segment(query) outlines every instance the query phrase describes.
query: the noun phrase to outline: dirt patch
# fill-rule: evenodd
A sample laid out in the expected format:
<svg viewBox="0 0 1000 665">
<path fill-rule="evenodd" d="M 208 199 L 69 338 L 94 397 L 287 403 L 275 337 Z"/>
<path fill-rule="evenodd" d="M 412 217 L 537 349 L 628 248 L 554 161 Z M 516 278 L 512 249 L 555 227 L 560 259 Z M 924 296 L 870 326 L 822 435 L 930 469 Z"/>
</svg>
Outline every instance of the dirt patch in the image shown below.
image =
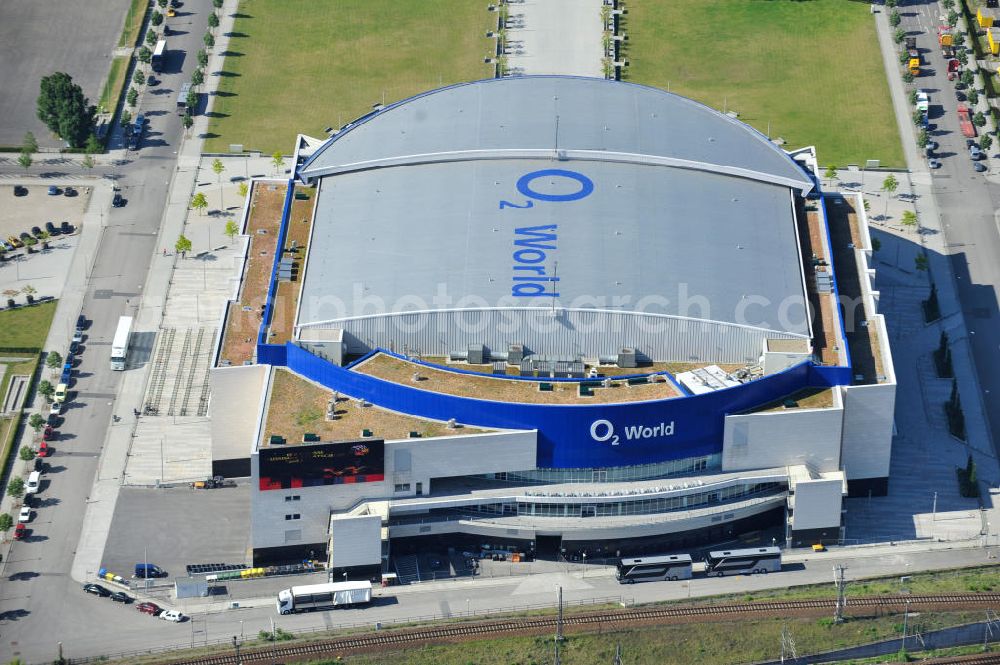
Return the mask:
<svg viewBox="0 0 1000 665">
<path fill-rule="evenodd" d="M 269 342 L 273 344 L 283 344 L 291 339 L 296 315 L 301 287 L 300 277 L 303 273 L 304 264 L 308 249 L 315 192 L 315 188 L 296 187 L 295 196 L 308 196 L 308 199 L 296 198 L 292 204 L 283 252 L 283 258 L 293 258 L 293 281 L 282 281 L 278 283 L 269 333 Z"/>
<path fill-rule="evenodd" d="M 220 359 L 238 366 L 253 358 L 258 330 L 267 294 L 278 236 L 286 189 L 286 185 L 256 183 L 253 188 L 251 208 L 245 233 L 251 237 L 239 300 L 230 306 Z"/>
<path fill-rule="evenodd" d="M 359 438 L 366 428 L 374 437 L 386 439 L 408 438 L 411 432 L 417 432 L 421 437 L 478 434 L 489 430 L 468 427 L 448 428 L 447 424 L 394 413 L 374 406 L 359 406 L 358 401 L 341 396 L 336 405 L 337 420 L 327 421 L 325 413 L 334 393 L 279 367 L 274 373 L 264 434 L 265 440 L 272 434 L 284 436 L 289 444 L 301 442 L 304 433 L 316 433 L 323 442 Z"/>
<path fill-rule="evenodd" d="M 629 386 L 625 381 L 612 381 L 610 388 L 599 387 L 593 388 L 593 396 L 579 397 L 579 382 L 547 382 L 543 380 L 513 380 L 483 375 L 473 375 L 428 367 L 383 354 L 378 354 L 353 368 L 356 371 L 397 383 L 409 385 L 417 388 L 441 393 L 494 401 L 555 404 L 577 404 L 612 403 L 664 399 L 680 396 L 678 390 L 670 383 L 660 382 Z M 543 384 L 551 385 L 551 390 L 540 390 Z M 415 374 L 421 378 L 417 381 L 413 380 Z"/>
</svg>

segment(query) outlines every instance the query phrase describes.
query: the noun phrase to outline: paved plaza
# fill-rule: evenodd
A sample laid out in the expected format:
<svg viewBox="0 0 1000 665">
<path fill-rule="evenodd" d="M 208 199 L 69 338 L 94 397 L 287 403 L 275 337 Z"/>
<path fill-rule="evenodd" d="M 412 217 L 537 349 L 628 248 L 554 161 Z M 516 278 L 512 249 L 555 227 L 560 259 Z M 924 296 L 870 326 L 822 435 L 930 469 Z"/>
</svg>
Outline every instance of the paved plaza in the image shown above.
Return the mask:
<svg viewBox="0 0 1000 665">
<path fill-rule="evenodd" d="M 552 74 L 585 76 L 603 78 L 602 57 L 603 53 L 601 8 L 603 4 L 601 0 L 525 0 L 509 4 L 508 33 L 508 69 L 511 74 Z"/>
</svg>

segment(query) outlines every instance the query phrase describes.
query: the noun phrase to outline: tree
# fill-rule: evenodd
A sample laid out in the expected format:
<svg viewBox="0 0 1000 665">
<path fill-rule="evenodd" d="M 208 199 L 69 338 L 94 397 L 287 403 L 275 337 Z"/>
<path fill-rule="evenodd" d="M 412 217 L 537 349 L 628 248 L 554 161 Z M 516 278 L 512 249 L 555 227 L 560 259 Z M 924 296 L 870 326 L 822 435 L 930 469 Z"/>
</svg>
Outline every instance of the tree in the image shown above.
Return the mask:
<svg viewBox="0 0 1000 665">
<path fill-rule="evenodd" d="M 915 89 L 911 89 L 908 93 L 908 99 L 910 104 L 914 106 L 916 105 L 918 97 L 918 91 Z"/>
<path fill-rule="evenodd" d="M 966 86 L 971 86 L 975 80 L 974 73 L 969 69 L 965 69 L 960 76 L 960 81 Z"/>
<path fill-rule="evenodd" d="M 912 114 L 912 118 L 915 125 L 920 126 L 923 122 L 923 112 L 919 110 L 914 110 Z"/>
<path fill-rule="evenodd" d="M 917 139 L 917 143 L 919 148 L 924 149 L 927 145 L 929 141 L 929 133 L 925 128 L 921 128 L 918 133 Z"/>
<path fill-rule="evenodd" d="M 61 71 L 41 79 L 40 92 L 37 102 L 37 114 L 39 119 L 53 132 L 62 138 L 72 147 L 77 148 L 81 146 L 93 129 L 96 109 L 83 94 L 82 88 L 73 82 L 72 77 Z"/>
<path fill-rule="evenodd" d="M 182 255 L 182 258 L 185 258 L 187 252 L 191 251 L 192 245 L 191 241 L 182 234 L 178 238 L 175 244 L 175 250 Z"/>
<path fill-rule="evenodd" d="M 187 108 L 189 113 L 197 107 L 198 103 L 198 93 L 193 90 L 189 91 L 187 96 L 186 101 Z"/>
<path fill-rule="evenodd" d="M 28 298 L 26 299 L 30 302 L 37 293 L 37 291 L 32 285 L 28 284 L 23 287 L 20 291 Z M 34 238 L 31 239 L 34 240 Z"/>
<path fill-rule="evenodd" d="M 137 106 L 138 96 L 138 91 L 134 88 L 130 88 L 127 94 L 126 99 L 128 106 L 133 107 Z"/>
<path fill-rule="evenodd" d="M 190 113 L 186 113 L 182 118 L 182 123 L 185 129 L 186 130 L 190 130 L 193 125 L 193 119 Z"/>
<path fill-rule="evenodd" d="M 151 60 L 152 53 L 148 47 L 144 46 L 138 50 L 137 57 L 141 63 L 145 64 L 149 64 Z"/>
<path fill-rule="evenodd" d="M 162 9 L 166 8 L 168 3 L 168 0 L 157 0 L 157 2 L 158 6 Z"/>
<path fill-rule="evenodd" d="M 22 147 L 22 152 L 33 153 L 37 153 L 39 148 L 37 140 L 32 132 L 28 131 L 23 138 Z"/>
<path fill-rule="evenodd" d="M 903 42 L 906 35 L 906 31 L 902 28 L 897 28 L 894 33 L 893 38 L 895 43 L 899 44 Z"/>
<path fill-rule="evenodd" d="M 8 481 L 7 494 L 15 498 L 21 498 L 24 493 L 24 480 L 19 476 L 15 476 Z"/>
<path fill-rule="evenodd" d="M 956 26 L 959 16 L 958 12 L 953 9 L 948 11 L 947 17 L 947 24 L 951 26 Z M 954 35 L 953 38 L 954 41 Z"/>
<path fill-rule="evenodd" d="M 968 63 L 968 55 L 965 50 L 961 50 L 957 52 L 956 57 L 959 61 L 962 66 L 966 66 Z"/>
<path fill-rule="evenodd" d="M 224 3 L 224 0 L 213 0 L 213 8 L 217 10 L 222 8 Z"/>
<path fill-rule="evenodd" d="M 22 167 L 27 171 L 31 167 L 33 160 L 31 154 L 27 152 L 23 151 L 19 155 L 18 160 L 18 164 Z"/>
<path fill-rule="evenodd" d="M 281 152 L 275 152 L 272 156 L 272 164 L 277 172 L 283 168 L 285 163 Z"/>
<path fill-rule="evenodd" d="M 975 89 L 970 89 L 966 95 L 969 105 L 973 107 L 977 105 L 978 101 L 978 93 Z"/>
<path fill-rule="evenodd" d="M 199 67 L 206 67 L 209 59 L 208 54 L 204 49 L 200 49 L 197 54 L 197 60 Z"/>
<path fill-rule="evenodd" d="M 991 148 L 993 140 L 991 134 L 983 133 L 980 139 L 980 146 L 983 151 L 987 151 Z"/>
<path fill-rule="evenodd" d="M 203 214 L 203 212 L 208 205 L 207 199 L 203 192 L 198 192 L 193 198 L 190 207 L 199 211 L 199 214 Z"/>
<path fill-rule="evenodd" d="M 43 243 L 43 246 L 48 247 L 47 244 L 48 240 L 51 238 L 51 234 L 43 229 L 37 236 L 39 242 Z"/>
<path fill-rule="evenodd" d="M 19 452 L 19 458 L 24 461 L 30 461 L 34 459 L 36 455 L 34 450 L 28 446 L 22 446 Z"/>
<path fill-rule="evenodd" d="M 964 45 L 965 41 L 965 36 L 963 32 L 959 31 L 955 31 L 953 38 L 953 46 L 960 47 Z"/>
<path fill-rule="evenodd" d="M 241 198 L 245 198 L 247 196 L 249 189 L 249 185 L 244 181 L 240 181 L 238 188 L 238 192 Z"/>
<path fill-rule="evenodd" d="M 154 11 L 151 17 L 151 24 L 154 26 L 160 26 L 164 19 L 163 14 L 159 12 Z"/>
<path fill-rule="evenodd" d="M 202 69 L 198 68 L 192 73 L 192 77 L 191 81 L 193 86 L 201 86 L 204 82 L 204 74 Z"/>
<path fill-rule="evenodd" d="M 123 127 L 127 126 L 131 121 L 132 117 L 130 112 L 126 109 L 124 109 L 121 114 L 120 119 L 120 125 Z"/>
<path fill-rule="evenodd" d="M 208 18 L 208 26 L 212 29 L 216 29 L 219 25 L 219 19 L 216 13 L 211 13 Z"/>
<path fill-rule="evenodd" d="M 224 210 L 223 192 L 221 184 L 221 175 L 225 168 L 223 163 L 219 158 L 215 158 L 212 163 L 211 167 L 213 172 L 217 175 L 217 179 L 220 190 L 220 210 Z"/>
<path fill-rule="evenodd" d="M 146 78 L 144 74 L 141 69 L 136 69 L 133 78 L 133 82 L 137 85 L 144 85 L 146 81 Z"/>
<path fill-rule="evenodd" d="M 908 70 L 903 73 L 902 78 L 903 81 L 908 84 L 913 82 L 914 78 L 913 74 Z"/>
<path fill-rule="evenodd" d="M 38 388 L 38 392 L 50 402 L 55 389 L 51 382 L 47 380 L 42 380 L 39 384 Z"/>
<path fill-rule="evenodd" d="M 886 177 L 883 181 L 882 186 L 882 190 L 892 196 L 898 187 L 899 183 L 894 174 L 890 173 Z"/>
<path fill-rule="evenodd" d="M 46 361 L 46 366 L 52 369 L 56 369 L 62 366 L 63 362 L 62 356 L 56 351 L 51 351 L 47 354 Z"/>
<path fill-rule="evenodd" d="M 239 232 L 239 228 L 235 221 L 229 220 L 226 224 L 224 232 L 226 236 L 230 237 L 230 242 L 234 241 L 235 237 Z"/>
<path fill-rule="evenodd" d="M 95 166 L 95 160 L 91 154 L 86 153 L 80 165 L 88 171 L 92 170 Z"/>
<path fill-rule="evenodd" d="M 985 116 L 981 111 L 977 111 L 974 115 L 972 119 L 973 124 L 978 127 L 982 127 L 986 125 L 986 120 Z"/>
<path fill-rule="evenodd" d="M 2 513 L 0 516 L 0 532 L 3 532 L 5 534 L 13 527 L 14 523 L 13 517 L 8 513 Z"/>
<path fill-rule="evenodd" d="M 902 224 L 907 227 L 911 228 L 916 226 L 918 220 L 917 216 L 913 211 L 909 210 L 905 210 L 902 215 L 901 220 Z"/>
<path fill-rule="evenodd" d="M 150 29 L 146 34 L 145 41 L 147 45 L 152 46 L 158 41 L 158 36 L 156 32 Z"/>
<path fill-rule="evenodd" d="M 211 49 L 215 45 L 215 41 L 214 36 L 210 33 L 206 33 L 203 38 L 203 40 L 207 48 Z"/>
<path fill-rule="evenodd" d="M 87 139 L 84 147 L 86 152 L 90 154 L 98 153 L 104 151 L 100 141 L 95 134 L 92 133 Z"/>
<path fill-rule="evenodd" d="M 891 9 L 894 9 L 897 5 L 897 0 L 885 0 L 885 6 Z"/>
<path fill-rule="evenodd" d="M 889 16 L 889 21 L 890 25 L 894 28 L 898 26 L 901 22 L 901 16 L 897 10 L 893 10 Z"/>
<path fill-rule="evenodd" d="M 825 177 L 828 181 L 828 186 L 832 186 L 832 182 L 837 178 L 837 166 L 832 164 L 827 167 L 825 173 Z"/>
</svg>

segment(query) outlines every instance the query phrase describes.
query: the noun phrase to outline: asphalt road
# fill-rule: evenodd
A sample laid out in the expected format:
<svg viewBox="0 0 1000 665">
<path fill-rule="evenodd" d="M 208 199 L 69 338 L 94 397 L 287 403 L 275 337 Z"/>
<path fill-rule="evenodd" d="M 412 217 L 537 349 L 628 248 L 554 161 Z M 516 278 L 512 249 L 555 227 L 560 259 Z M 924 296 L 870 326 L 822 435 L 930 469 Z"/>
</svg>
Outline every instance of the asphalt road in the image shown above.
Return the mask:
<svg viewBox="0 0 1000 665">
<path fill-rule="evenodd" d="M 129 205 L 109 211 L 88 287 L 83 310 L 91 321 L 73 390 L 76 394 L 60 428 L 55 450 L 28 541 L 14 545 L 0 588 L 0 653 L 8 658 L 20 655 L 31 663 L 56 657 L 58 640 L 68 647 L 80 640 L 109 651 L 119 630 L 133 635 L 133 644 L 145 642 L 151 626 L 158 630 L 156 640 L 168 640 L 190 628 L 156 620 L 128 608 L 85 594 L 69 576 L 86 506 L 112 412 L 111 406 L 122 376 L 109 368 L 110 344 L 119 316 L 131 312 L 142 292 L 152 253 L 158 251 L 157 238 L 182 129 L 179 116 L 167 110 L 174 100 L 168 95 L 145 95 L 140 110 L 150 110 L 151 132 L 139 150 L 113 171 Z M 200 49 L 210 5 L 207 0 L 189 0 L 176 20 L 180 34 L 170 37 L 170 65 L 162 77 L 161 89 L 178 89 L 197 65 L 193 57 L 183 57 Z M 81 42 L 75 17 L 67 15 L 52 21 L 54 31 L 64 30 L 63 40 Z M 119 26 L 119 20 L 110 21 L 106 16 L 101 20 Z M 107 626 L 108 635 L 94 628 Z M 4 84 L 5 94 L 13 88 Z"/>
<path fill-rule="evenodd" d="M 85 2 L 62 2 L 51 0 L 0 3 L 0 80 L 0 145 L 16 146 L 21 144 L 25 132 L 32 131 L 41 146 L 58 147 L 64 145 L 37 119 L 36 104 L 41 78 L 58 71 L 69 73 L 93 104 L 97 104 L 105 78 L 109 72 L 113 50 L 117 45 L 131 0 L 89 0 Z"/>
<path fill-rule="evenodd" d="M 1000 207 L 1000 185 L 975 172 L 958 122 L 955 84 L 947 80 L 945 62 L 936 44 L 937 3 L 912 1 L 901 7 L 902 27 L 911 35 L 917 34 L 918 43 L 929 66 L 916 83 L 931 93 L 931 120 L 936 126 L 931 135 L 939 143 L 942 167 L 933 172 L 933 189 L 944 227 L 952 268 L 957 280 L 959 297 L 968 329 L 984 405 L 996 449 L 1000 426 L 1000 317 L 997 294 L 1000 290 L 1000 235 L 997 212 Z M 995 142 L 989 154 L 996 154 L 1000 148 Z"/>
</svg>

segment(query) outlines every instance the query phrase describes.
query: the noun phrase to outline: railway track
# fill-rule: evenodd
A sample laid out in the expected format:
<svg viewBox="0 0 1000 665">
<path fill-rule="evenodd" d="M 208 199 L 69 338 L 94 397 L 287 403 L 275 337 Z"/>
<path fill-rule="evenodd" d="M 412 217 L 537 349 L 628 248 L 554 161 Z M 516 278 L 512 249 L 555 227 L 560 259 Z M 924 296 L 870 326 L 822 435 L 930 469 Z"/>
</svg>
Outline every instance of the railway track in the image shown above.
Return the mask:
<svg viewBox="0 0 1000 665">
<path fill-rule="evenodd" d="M 423 628 L 389 630 L 317 641 L 306 644 L 245 649 L 241 653 L 240 662 L 267 663 L 379 648 L 398 648 L 417 643 L 464 640 L 510 634 L 554 631 L 557 621 L 555 615 L 482 621 Z M 564 617 L 563 628 L 594 626 L 619 626 L 639 623 L 712 617 L 752 617 L 779 613 L 785 615 L 821 610 L 832 611 L 835 600 L 776 601 L 706 606 L 684 606 L 620 610 L 576 614 Z M 950 606 L 966 608 L 1000 604 L 1000 593 L 950 594 L 924 596 L 861 597 L 849 599 L 847 609 L 893 609 Z M 236 663 L 235 654 L 228 653 L 192 659 L 170 661 L 172 665 L 232 665 Z M 982 661 L 985 665 L 1000 665 L 1000 657 L 984 655 L 995 659 Z M 980 665 L 980 661 L 968 661 L 974 665 Z"/>
</svg>

